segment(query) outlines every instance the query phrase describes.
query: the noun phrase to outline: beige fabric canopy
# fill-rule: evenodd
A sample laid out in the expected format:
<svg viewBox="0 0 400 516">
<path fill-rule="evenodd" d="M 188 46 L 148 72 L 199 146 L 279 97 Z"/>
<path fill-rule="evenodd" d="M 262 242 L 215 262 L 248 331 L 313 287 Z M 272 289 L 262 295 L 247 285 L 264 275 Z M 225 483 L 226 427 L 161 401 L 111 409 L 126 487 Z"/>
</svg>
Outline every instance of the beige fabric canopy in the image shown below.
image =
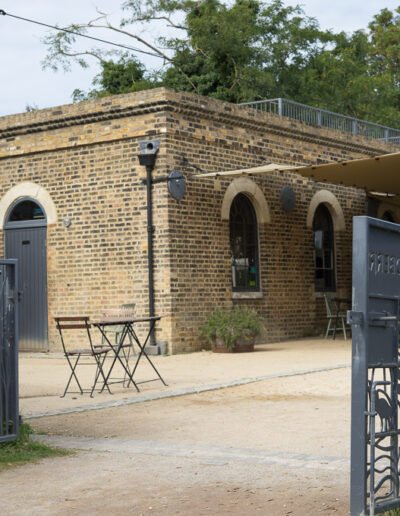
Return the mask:
<svg viewBox="0 0 400 516">
<path fill-rule="evenodd" d="M 323 182 L 339 184 L 352 187 L 363 188 L 374 196 L 377 194 L 381 198 L 382 194 L 392 198 L 397 201 L 394 196 L 399 196 L 400 201 L 400 152 L 368 158 L 358 159 L 347 161 L 300 167 L 276 164 L 270 164 L 258 167 L 213 173 L 201 174 L 195 177 L 218 177 L 244 175 L 255 175 L 269 173 L 275 171 L 297 172 L 303 176 L 319 182 Z"/>
<path fill-rule="evenodd" d="M 269 163 L 271 164 L 264 165 L 257 167 L 242 169 L 218 172 L 198 174 L 194 177 L 199 178 L 211 178 L 228 176 L 247 175 L 251 175 L 260 174 L 277 171 L 296 171 L 299 169 L 292 166 Z"/>
</svg>

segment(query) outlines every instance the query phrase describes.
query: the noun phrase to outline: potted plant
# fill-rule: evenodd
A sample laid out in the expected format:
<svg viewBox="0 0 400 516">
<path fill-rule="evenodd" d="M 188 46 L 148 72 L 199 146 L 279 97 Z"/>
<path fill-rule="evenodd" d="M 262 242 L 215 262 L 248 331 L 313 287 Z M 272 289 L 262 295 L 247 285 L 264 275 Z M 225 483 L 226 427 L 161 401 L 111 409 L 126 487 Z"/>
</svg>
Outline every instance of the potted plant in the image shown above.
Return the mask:
<svg viewBox="0 0 400 516">
<path fill-rule="evenodd" d="M 211 341 L 213 352 L 246 352 L 254 350 L 255 337 L 261 333 L 261 321 L 256 311 L 245 306 L 238 306 L 228 310 L 218 309 L 212 312 L 201 327 L 201 335 Z"/>
</svg>

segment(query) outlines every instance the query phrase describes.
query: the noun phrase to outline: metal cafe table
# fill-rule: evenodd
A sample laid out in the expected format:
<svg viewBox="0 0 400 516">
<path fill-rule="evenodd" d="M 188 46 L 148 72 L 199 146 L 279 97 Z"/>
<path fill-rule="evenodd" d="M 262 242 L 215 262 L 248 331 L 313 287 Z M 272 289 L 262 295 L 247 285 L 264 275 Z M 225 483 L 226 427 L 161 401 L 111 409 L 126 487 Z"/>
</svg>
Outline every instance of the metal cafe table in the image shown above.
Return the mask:
<svg viewBox="0 0 400 516">
<path fill-rule="evenodd" d="M 104 340 L 110 347 L 114 353 L 113 360 L 104 380 L 104 384 L 100 392 L 102 392 L 109 382 L 114 367 L 118 361 L 123 369 L 126 377 L 118 382 L 120 383 L 127 381 L 128 388 L 131 383 L 139 393 L 139 384 L 155 381 L 161 381 L 163 385 L 167 386 L 157 369 L 147 354 L 145 348 L 147 343 L 154 328 L 156 321 L 161 320 L 160 316 L 137 318 L 131 316 L 125 315 L 126 316 L 106 317 L 92 324 L 97 327 L 101 334 Z M 140 360 L 144 357 L 158 376 L 152 379 L 139 382 L 134 380 L 134 376 L 137 370 Z M 126 347 L 125 340 L 130 336 L 137 345 L 140 351 L 132 369 L 129 366 L 129 351 L 127 355 L 124 349 Z M 144 340 L 140 340 L 135 330 L 135 326 L 141 323 L 150 323 L 148 332 Z M 120 325 L 121 329 L 118 335 L 117 343 L 112 344 L 106 330 Z"/>
</svg>

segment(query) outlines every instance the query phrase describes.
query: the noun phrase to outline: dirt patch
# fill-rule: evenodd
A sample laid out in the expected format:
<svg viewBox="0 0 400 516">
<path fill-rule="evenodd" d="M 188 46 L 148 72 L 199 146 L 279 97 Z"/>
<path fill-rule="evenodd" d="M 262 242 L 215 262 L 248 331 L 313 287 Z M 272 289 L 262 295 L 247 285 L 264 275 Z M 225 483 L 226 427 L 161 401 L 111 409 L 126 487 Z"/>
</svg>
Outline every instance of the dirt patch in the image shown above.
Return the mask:
<svg viewBox="0 0 400 516">
<path fill-rule="evenodd" d="M 263 515 L 274 516 L 283 515 L 310 516 L 320 514 L 347 514 L 346 491 L 339 478 L 334 481 L 324 472 L 294 470 L 276 466 L 272 469 L 259 465 L 232 462 L 217 464 L 185 458 L 156 457 L 141 455 L 84 452 L 72 458 L 52 460 L 42 465 L 30 466 L 2 475 L 0 509 L 2 515 L 64 515 L 68 514 L 103 515 L 195 515 Z"/>
</svg>

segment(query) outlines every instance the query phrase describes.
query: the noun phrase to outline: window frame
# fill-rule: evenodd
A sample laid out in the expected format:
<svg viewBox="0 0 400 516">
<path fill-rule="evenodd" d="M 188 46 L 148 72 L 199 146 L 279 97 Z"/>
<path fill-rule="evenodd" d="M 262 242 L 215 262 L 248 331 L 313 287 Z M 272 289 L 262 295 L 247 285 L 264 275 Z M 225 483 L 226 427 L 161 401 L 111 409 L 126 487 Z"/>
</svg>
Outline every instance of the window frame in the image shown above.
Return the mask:
<svg viewBox="0 0 400 516">
<path fill-rule="evenodd" d="M 316 292 L 336 292 L 336 270 L 335 235 L 333 219 L 331 212 L 325 203 L 321 203 L 317 207 L 314 213 L 313 224 L 313 250 L 314 272 L 314 286 Z M 322 232 L 321 243 L 321 247 L 317 249 L 317 233 Z M 322 262 L 322 266 L 317 266 L 317 251 L 319 251 Z M 331 266 L 326 265 L 327 257 L 328 252 Z M 317 225 L 319 217 L 325 223 Z M 329 236 L 328 243 L 324 236 L 327 232 Z M 317 277 L 317 272 L 322 272 L 322 278 Z M 321 279 L 323 280 L 323 285 L 319 285 Z M 328 231 L 325 230 L 328 225 Z M 330 275 L 330 280 L 328 279 Z"/>
<path fill-rule="evenodd" d="M 47 226 L 47 217 L 46 212 L 44 208 L 41 203 L 34 199 L 30 197 L 20 197 L 13 202 L 9 207 L 6 213 L 4 229 L 18 228 L 41 227 Z M 22 203 L 28 201 L 36 205 L 40 208 L 43 214 L 43 218 L 34 219 L 20 220 L 14 221 L 10 220 L 13 212 L 16 207 Z"/>
<path fill-rule="evenodd" d="M 229 214 L 229 243 L 231 255 L 231 282 L 232 292 L 237 294 L 242 293 L 260 293 L 261 289 L 259 249 L 259 231 L 257 215 L 255 208 L 251 200 L 245 192 L 239 192 L 232 201 Z M 248 260 L 249 258 L 254 260 L 254 263 L 246 268 L 255 267 L 255 286 L 243 285 L 235 285 L 235 280 L 237 277 L 235 260 L 241 259 Z M 243 239 L 240 245 L 242 257 L 235 258 L 233 244 L 233 225 L 239 226 L 239 224 L 233 220 L 234 216 L 238 217 L 240 214 L 240 210 L 247 210 L 247 214 L 243 213 L 240 232 L 241 232 Z M 245 275 L 247 284 L 249 280 L 249 270 Z M 246 215 L 248 218 L 249 214 L 251 219 L 250 223 L 245 221 Z M 251 226 L 250 239 L 249 237 L 248 228 L 247 226 Z M 234 209 L 238 210 L 236 214 L 231 213 Z M 242 206 L 237 206 L 238 203 L 242 203 Z"/>
</svg>

